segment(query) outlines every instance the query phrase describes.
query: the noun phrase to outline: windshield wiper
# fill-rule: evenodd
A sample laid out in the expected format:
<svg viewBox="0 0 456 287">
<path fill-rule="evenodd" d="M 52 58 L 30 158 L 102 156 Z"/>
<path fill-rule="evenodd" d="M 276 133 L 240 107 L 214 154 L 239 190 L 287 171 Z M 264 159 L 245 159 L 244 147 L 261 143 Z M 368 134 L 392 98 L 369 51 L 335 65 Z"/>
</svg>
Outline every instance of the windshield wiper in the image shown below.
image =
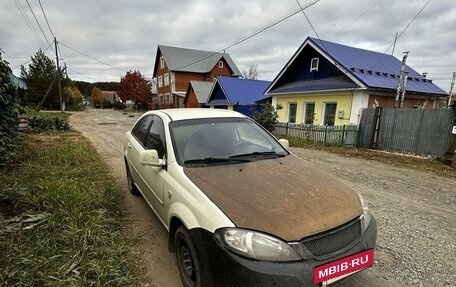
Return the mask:
<svg viewBox="0 0 456 287">
<path fill-rule="evenodd" d="M 245 157 L 250 157 L 265 156 L 282 157 L 286 155 L 282 154 L 278 154 L 277 152 L 272 151 L 268 151 L 260 152 L 256 151 L 256 152 L 241 154 L 233 155 L 228 158 L 233 159 L 235 159 Z"/>
<path fill-rule="evenodd" d="M 234 162 L 249 162 L 252 160 L 244 159 L 239 159 L 228 157 L 230 158 L 224 158 L 210 157 L 206 157 L 208 158 L 196 159 L 187 160 L 183 163 L 186 164 L 206 164 L 215 163 Z"/>
</svg>

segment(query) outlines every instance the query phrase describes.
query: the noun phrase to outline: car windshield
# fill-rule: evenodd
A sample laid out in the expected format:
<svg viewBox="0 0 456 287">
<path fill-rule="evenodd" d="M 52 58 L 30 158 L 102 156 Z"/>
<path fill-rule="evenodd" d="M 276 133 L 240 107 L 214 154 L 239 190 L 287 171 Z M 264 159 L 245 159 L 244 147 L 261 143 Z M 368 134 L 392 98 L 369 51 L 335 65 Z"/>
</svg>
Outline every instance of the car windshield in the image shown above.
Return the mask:
<svg viewBox="0 0 456 287">
<path fill-rule="evenodd" d="M 201 166 L 227 164 L 231 164 L 281 157 L 289 154 L 273 137 L 255 122 L 247 118 L 204 118 L 202 119 L 196 119 L 175 121 L 170 124 L 170 128 L 176 159 L 181 166 Z"/>
</svg>

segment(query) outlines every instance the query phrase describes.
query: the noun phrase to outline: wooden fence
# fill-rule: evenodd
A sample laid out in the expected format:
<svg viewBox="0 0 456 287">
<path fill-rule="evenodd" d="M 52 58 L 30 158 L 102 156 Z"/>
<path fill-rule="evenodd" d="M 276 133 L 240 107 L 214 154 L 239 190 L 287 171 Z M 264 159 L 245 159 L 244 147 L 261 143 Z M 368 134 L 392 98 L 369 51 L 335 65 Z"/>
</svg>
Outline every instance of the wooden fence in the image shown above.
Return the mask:
<svg viewBox="0 0 456 287">
<path fill-rule="evenodd" d="M 359 145 L 363 147 L 417 154 L 437 156 L 443 156 L 447 151 L 449 145 L 456 114 L 456 109 L 416 109 L 370 108 L 364 110 L 360 122 Z"/>
<path fill-rule="evenodd" d="M 358 137 L 358 126 L 354 125 L 327 126 L 315 125 L 310 125 L 286 123 L 278 123 L 273 134 L 285 136 L 296 137 L 309 142 L 314 142 L 333 145 L 348 146 L 356 146 Z"/>
</svg>

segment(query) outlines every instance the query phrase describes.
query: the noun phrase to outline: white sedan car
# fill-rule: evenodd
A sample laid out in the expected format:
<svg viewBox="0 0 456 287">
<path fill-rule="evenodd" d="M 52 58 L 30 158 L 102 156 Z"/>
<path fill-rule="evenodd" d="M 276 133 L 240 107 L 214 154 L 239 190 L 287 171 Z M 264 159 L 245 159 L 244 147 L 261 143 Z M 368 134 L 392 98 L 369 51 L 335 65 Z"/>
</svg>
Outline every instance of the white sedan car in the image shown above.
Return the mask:
<svg viewBox="0 0 456 287">
<path fill-rule="evenodd" d="M 317 170 L 308 163 L 289 153 L 287 140 L 278 141 L 268 132 L 250 118 L 233 111 L 214 109 L 171 109 L 146 112 L 126 134 L 124 153 L 130 193 L 141 194 L 169 232 L 169 251 L 175 251 L 183 286 L 324 286 L 368 267 L 372 266 L 378 226 L 358 193 L 331 176 Z"/>
</svg>

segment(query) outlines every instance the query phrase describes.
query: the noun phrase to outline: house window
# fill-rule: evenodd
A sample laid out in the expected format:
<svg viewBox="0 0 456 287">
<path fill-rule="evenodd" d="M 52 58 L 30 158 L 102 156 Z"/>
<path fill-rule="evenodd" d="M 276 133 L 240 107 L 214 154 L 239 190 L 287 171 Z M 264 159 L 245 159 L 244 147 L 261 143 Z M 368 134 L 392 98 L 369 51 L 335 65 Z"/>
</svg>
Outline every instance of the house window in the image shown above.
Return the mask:
<svg viewBox="0 0 456 287">
<path fill-rule="evenodd" d="M 159 88 L 163 86 L 163 78 L 161 74 L 158 78 L 158 86 Z"/>
<path fill-rule="evenodd" d="M 163 94 L 159 94 L 159 102 L 160 104 L 164 104 L 164 95 Z"/>
<path fill-rule="evenodd" d="M 169 86 L 169 73 L 166 73 L 164 76 L 164 86 Z"/>
<path fill-rule="evenodd" d="M 318 71 L 319 62 L 319 58 L 317 57 L 312 59 L 311 58 L 310 71 L 310 72 L 314 71 Z"/>
<path fill-rule="evenodd" d="M 166 93 L 165 96 L 165 104 L 171 104 L 171 98 L 169 93 Z"/>
<path fill-rule="evenodd" d="M 298 103 L 288 103 L 288 122 L 292 123 L 296 123 L 297 104 Z"/>
<path fill-rule="evenodd" d="M 305 103 L 304 109 L 304 113 L 303 123 L 306 124 L 312 125 L 314 123 L 315 113 L 315 103 Z"/>
<path fill-rule="evenodd" d="M 218 63 L 218 67 L 221 68 L 223 68 L 224 64 L 223 66 L 223 61 L 219 61 Z"/>
<path fill-rule="evenodd" d="M 161 56 L 160 59 L 160 67 L 161 69 L 165 68 L 165 65 L 163 56 Z"/>
<path fill-rule="evenodd" d="M 336 111 L 337 107 L 337 103 L 325 103 L 324 110 L 324 118 L 323 125 L 334 126 L 335 120 Z"/>
</svg>

